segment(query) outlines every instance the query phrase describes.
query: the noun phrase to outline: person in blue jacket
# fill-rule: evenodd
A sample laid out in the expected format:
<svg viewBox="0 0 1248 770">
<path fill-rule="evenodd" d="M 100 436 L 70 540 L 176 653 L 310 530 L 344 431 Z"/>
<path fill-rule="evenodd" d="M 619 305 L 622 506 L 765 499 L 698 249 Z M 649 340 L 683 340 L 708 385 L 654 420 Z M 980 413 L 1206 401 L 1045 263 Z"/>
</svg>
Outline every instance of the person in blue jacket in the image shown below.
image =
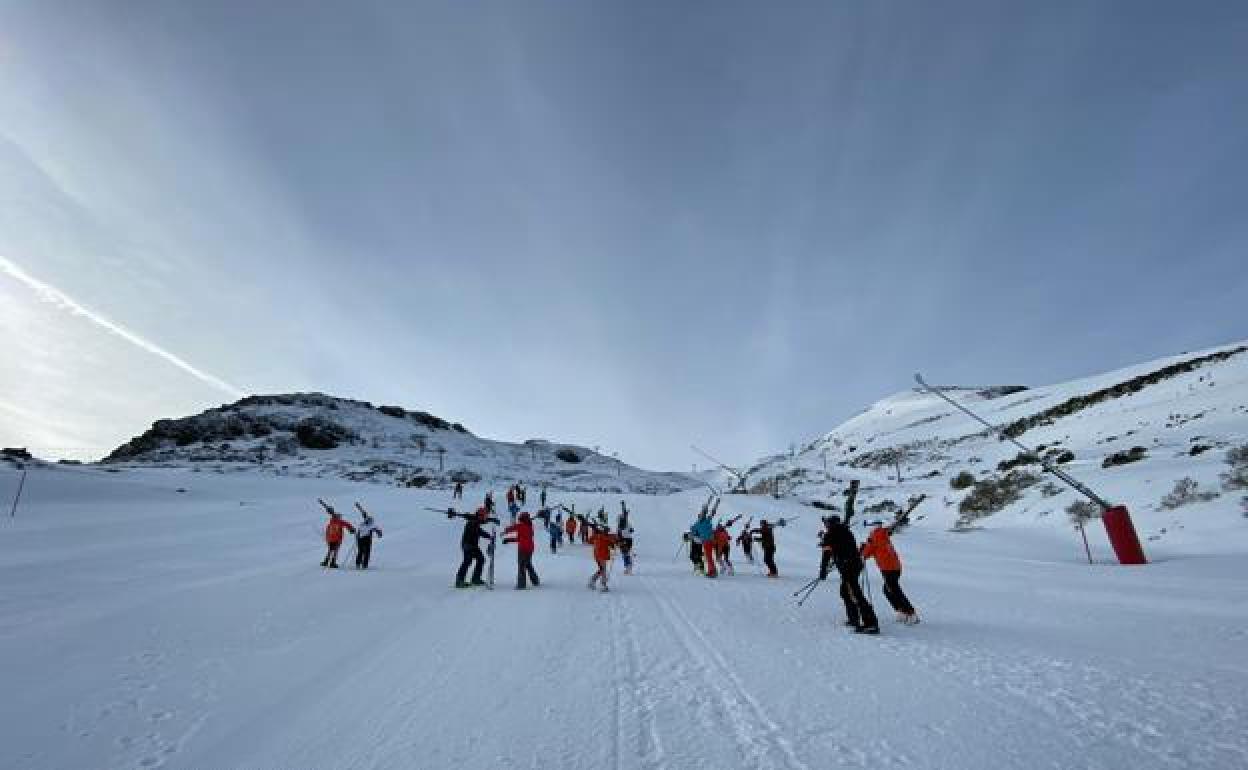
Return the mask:
<svg viewBox="0 0 1248 770">
<path fill-rule="evenodd" d="M 708 578 L 713 578 L 717 577 L 714 547 L 714 526 L 709 513 L 704 510 L 690 529 L 690 534 L 694 541 L 702 547 L 705 573 Z"/>
</svg>

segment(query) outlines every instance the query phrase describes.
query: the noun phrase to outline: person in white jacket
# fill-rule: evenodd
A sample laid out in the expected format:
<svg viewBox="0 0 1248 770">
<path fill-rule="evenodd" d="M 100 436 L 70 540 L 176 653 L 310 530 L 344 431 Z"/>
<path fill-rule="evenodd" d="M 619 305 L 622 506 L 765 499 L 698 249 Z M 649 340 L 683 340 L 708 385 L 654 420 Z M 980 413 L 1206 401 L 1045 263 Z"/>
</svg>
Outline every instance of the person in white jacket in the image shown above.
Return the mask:
<svg viewBox="0 0 1248 770">
<path fill-rule="evenodd" d="M 374 519 L 357 501 L 356 507 L 361 514 L 362 518 L 356 529 L 356 556 L 355 565 L 357 569 L 368 569 L 374 533 L 379 538 L 383 536 L 383 532 Z"/>
</svg>

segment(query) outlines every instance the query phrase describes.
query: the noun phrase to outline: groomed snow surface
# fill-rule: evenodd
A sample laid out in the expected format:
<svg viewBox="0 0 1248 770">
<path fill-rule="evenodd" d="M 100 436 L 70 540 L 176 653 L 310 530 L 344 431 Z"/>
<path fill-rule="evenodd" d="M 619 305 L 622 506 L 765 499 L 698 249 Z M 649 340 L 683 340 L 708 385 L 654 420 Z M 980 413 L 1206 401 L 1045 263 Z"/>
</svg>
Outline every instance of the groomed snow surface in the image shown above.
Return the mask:
<svg viewBox="0 0 1248 770">
<path fill-rule="evenodd" d="M 802 517 L 778 534 L 781 580 L 767 580 L 738 556 L 738 574 L 713 581 L 693 576 L 677 539 L 704 499 L 697 493 L 627 497 L 637 532 L 637 574 L 626 578 L 617 562 L 609 595 L 585 589 L 592 567 L 588 547 L 575 545 L 553 556 L 541 542 L 535 561 L 544 583 L 538 590 L 514 592 L 514 548 L 500 547 L 497 591 L 451 589 L 461 524 L 421 508 L 447 506 L 449 495 L 335 481 L 161 471 L 105 472 L 67 468 L 32 471 L 17 518 L 0 522 L 0 682 L 0 768 L 822 768 L 834 766 L 946 768 L 1248 768 L 1248 578 L 1243 548 L 1208 557 L 1174 552 L 1141 569 L 1111 566 L 1102 533 L 1091 532 L 1099 565 L 1088 566 L 1075 535 L 1056 529 L 1000 527 L 959 534 L 916 526 L 896 540 L 906 567 L 903 583 L 924 619 L 916 628 L 893 623 L 873 564 L 869 569 L 884 633 L 874 638 L 849 634 L 832 580 L 801 609 L 790 595 L 817 570 L 816 511 L 763 498 L 726 497 L 720 513 Z M 321 569 L 324 516 L 314 500 L 319 495 L 347 510 L 359 498 L 385 529 L 369 572 Z M 605 504 L 614 519 L 619 497 L 559 497 L 579 509 Z M 16 474 L 0 473 L 0 499 L 11 500 Z M 485 491 L 469 487 L 469 505 Z"/>
</svg>

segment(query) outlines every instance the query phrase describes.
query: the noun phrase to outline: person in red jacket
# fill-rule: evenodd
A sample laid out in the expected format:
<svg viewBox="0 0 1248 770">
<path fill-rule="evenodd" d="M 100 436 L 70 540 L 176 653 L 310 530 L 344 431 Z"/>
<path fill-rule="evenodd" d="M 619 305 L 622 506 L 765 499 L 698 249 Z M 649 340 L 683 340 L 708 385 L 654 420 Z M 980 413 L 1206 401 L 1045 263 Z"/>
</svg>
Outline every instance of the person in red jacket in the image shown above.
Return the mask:
<svg viewBox="0 0 1248 770">
<path fill-rule="evenodd" d="M 575 540 L 576 531 L 578 523 L 577 518 L 574 513 L 570 512 L 565 524 L 565 530 L 567 534 L 569 545 L 574 544 Z"/>
<path fill-rule="evenodd" d="M 517 521 L 504 529 L 505 543 L 513 543 L 517 544 L 518 567 L 517 590 L 527 590 L 526 577 L 536 587 L 540 585 L 540 579 L 532 564 L 532 557 L 535 549 L 534 534 L 534 528 L 530 515 L 526 512 L 521 512 Z"/>
<path fill-rule="evenodd" d="M 731 549 L 732 537 L 729 533 L 726 525 L 721 522 L 714 531 L 713 539 L 721 571 L 730 575 L 735 574 L 735 570 L 731 561 Z"/>
<path fill-rule="evenodd" d="M 593 556 L 597 565 L 597 570 L 590 579 L 588 586 L 590 590 L 594 589 L 597 582 L 601 579 L 601 592 L 608 592 L 608 568 L 612 558 L 612 548 L 617 544 L 617 538 L 609 532 L 608 528 L 594 526 L 590 541 L 593 547 Z M 590 526 L 584 522 L 582 526 Z"/>
<path fill-rule="evenodd" d="M 325 530 L 325 538 L 327 546 L 327 552 L 325 558 L 321 563 L 321 567 L 338 568 L 336 558 L 344 536 L 344 530 L 354 532 L 355 528 L 351 523 L 344 519 L 330 506 L 323 501 L 319 501 L 330 517 Z"/>
<path fill-rule="evenodd" d="M 917 613 L 901 588 L 899 583 L 902 570 L 901 560 L 891 542 L 890 531 L 882 525 L 877 525 L 860 548 L 861 559 L 874 558 L 884 581 L 883 593 L 897 614 L 898 621 L 908 624 L 916 624 L 920 621 Z"/>
</svg>

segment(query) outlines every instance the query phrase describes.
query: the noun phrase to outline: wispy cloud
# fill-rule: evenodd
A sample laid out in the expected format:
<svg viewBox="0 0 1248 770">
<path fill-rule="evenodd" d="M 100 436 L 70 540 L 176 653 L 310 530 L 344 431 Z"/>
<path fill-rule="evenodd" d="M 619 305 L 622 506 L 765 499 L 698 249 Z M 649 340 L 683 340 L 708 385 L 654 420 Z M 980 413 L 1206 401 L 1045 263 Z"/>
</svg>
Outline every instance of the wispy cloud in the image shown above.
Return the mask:
<svg viewBox="0 0 1248 770">
<path fill-rule="evenodd" d="M 39 298 L 73 314 L 84 318 L 137 347 L 162 359 L 209 385 L 238 398 L 245 394 L 241 389 L 212 374 L 205 372 L 175 354 L 168 351 L 97 312 L 90 310 L 59 289 L 36 278 L 7 258 L 0 256 L 0 272 L 8 275 L 34 291 Z"/>
</svg>

